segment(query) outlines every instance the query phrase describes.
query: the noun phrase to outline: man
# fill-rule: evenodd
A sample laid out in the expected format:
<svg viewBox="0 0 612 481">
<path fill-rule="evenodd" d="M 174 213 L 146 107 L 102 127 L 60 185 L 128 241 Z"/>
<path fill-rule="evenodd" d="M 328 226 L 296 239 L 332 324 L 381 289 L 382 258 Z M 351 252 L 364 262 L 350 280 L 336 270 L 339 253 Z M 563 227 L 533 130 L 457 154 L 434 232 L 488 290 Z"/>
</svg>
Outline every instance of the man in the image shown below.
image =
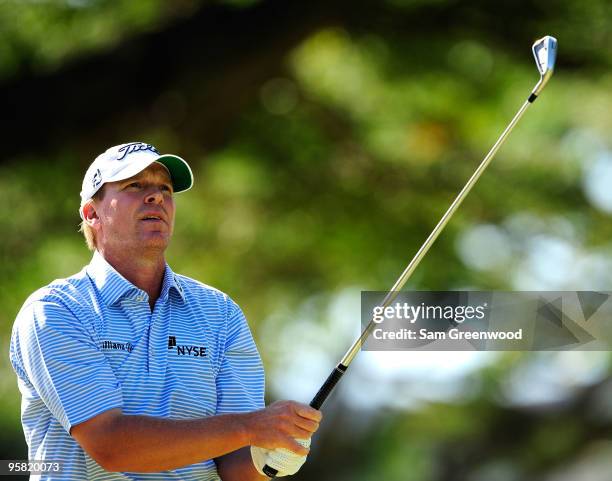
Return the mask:
<svg viewBox="0 0 612 481">
<path fill-rule="evenodd" d="M 85 174 L 81 194 L 82 229 L 94 254 L 91 263 L 73 277 L 55 281 L 31 295 L 16 318 L 11 341 L 10 356 L 22 395 L 22 421 L 31 460 L 62 461 L 62 473 L 46 473 L 35 479 L 90 480 L 156 480 L 163 479 L 244 481 L 266 479 L 261 470 L 266 463 L 279 470 L 279 475 L 292 474 L 304 463 L 312 434 L 318 429 L 321 413 L 303 404 L 283 400 L 264 408 L 264 379 L 261 361 L 247 324 L 239 307 L 224 293 L 186 277 L 173 273 L 163 257 L 173 232 L 175 208 L 173 194 L 189 189 L 194 183 L 190 167 L 181 157 L 160 154 L 152 145 L 137 142 L 112 147 L 96 158 Z"/>
</svg>

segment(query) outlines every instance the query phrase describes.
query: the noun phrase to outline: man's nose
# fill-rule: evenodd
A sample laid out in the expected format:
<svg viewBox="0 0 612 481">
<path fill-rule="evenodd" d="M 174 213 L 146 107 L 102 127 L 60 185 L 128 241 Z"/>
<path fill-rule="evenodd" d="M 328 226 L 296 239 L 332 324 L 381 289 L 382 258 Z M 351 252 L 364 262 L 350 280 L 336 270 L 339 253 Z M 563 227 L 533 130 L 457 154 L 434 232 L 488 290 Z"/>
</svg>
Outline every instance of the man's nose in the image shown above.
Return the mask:
<svg viewBox="0 0 612 481">
<path fill-rule="evenodd" d="M 157 188 L 155 188 L 150 190 L 147 194 L 145 198 L 145 203 L 149 203 L 162 204 L 164 199 L 163 200 L 163 195 L 161 191 Z"/>
</svg>

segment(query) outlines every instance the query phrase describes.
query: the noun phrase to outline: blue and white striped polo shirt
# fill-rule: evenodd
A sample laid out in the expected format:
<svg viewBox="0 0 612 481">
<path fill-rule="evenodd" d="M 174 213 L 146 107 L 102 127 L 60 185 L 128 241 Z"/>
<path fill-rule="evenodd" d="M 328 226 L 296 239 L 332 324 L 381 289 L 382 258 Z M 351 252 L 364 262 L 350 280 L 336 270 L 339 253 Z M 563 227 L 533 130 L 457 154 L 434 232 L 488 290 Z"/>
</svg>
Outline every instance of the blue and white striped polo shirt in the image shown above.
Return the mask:
<svg viewBox="0 0 612 481">
<path fill-rule="evenodd" d="M 22 396 L 22 422 L 31 460 L 63 461 L 63 474 L 34 476 L 30 479 L 61 480 L 219 480 L 214 461 L 208 460 L 172 471 L 139 474 L 107 472 L 88 456 L 69 433 L 72 427 L 112 408 L 121 407 L 124 414 L 183 419 L 256 410 L 264 407 L 264 376 L 262 364 L 246 320 L 240 309 L 226 294 L 187 277 L 175 274 L 166 266 L 161 293 L 151 313 L 147 295 L 124 278 L 96 251 L 90 264 L 79 273 L 69 278 L 55 281 L 30 296 L 17 316 L 11 340 L 10 357 Z"/>
</svg>

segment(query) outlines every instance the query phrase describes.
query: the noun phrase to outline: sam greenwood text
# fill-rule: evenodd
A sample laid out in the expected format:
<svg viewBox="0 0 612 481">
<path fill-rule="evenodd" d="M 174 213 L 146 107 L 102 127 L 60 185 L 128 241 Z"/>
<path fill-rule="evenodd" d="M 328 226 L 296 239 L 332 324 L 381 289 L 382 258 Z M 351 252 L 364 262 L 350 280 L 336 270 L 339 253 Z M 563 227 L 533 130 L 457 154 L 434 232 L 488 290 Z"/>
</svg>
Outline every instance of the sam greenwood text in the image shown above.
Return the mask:
<svg viewBox="0 0 612 481">
<path fill-rule="evenodd" d="M 373 331 L 373 337 L 378 340 L 475 340 L 523 340 L 523 329 L 519 329 L 515 331 L 510 331 L 506 332 L 502 331 L 461 331 L 456 328 L 452 328 L 447 331 L 430 331 L 424 328 L 417 330 L 419 331 L 404 328 L 393 331 L 385 331 L 381 328 L 378 328 Z"/>
</svg>

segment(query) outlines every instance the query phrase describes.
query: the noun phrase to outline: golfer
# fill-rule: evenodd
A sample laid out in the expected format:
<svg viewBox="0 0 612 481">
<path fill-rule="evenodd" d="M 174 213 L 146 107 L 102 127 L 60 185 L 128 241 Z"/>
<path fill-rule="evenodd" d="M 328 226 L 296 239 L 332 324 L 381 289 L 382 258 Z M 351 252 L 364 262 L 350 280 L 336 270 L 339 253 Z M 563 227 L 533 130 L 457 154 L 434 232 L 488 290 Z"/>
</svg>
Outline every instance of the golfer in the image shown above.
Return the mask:
<svg viewBox="0 0 612 481">
<path fill-rule="evenodd" d="M 162 155 L 150 144 L 135 142 L 112 147 L 95 159 L 84 176 L 80 208 L 82 229 L 94 258 L 77 275 L 52 282 L 28 297 L 16 319 L 11 339 L 10 358 L 22 397 L 22 422 L 30 459 L 61 463 L 61 471 L 30 476 L 35 480 L 206 480 L 243 481 L 267 479 L 261 470 L 266 463 L 284 475 L 295 473 L 305 461 L 311 437 L 318 428 L 322 413 L 298 402 L 280 401 L 264 407 L 264 374 L 260 357 L 242 311 L 226 294 L 192 279 L 173 272 L 164 259 L 173 230 L 175 210 L 174 194 L 190 189 L 194 181 L 189 165 L 177 155 Z"/>
</svg>

